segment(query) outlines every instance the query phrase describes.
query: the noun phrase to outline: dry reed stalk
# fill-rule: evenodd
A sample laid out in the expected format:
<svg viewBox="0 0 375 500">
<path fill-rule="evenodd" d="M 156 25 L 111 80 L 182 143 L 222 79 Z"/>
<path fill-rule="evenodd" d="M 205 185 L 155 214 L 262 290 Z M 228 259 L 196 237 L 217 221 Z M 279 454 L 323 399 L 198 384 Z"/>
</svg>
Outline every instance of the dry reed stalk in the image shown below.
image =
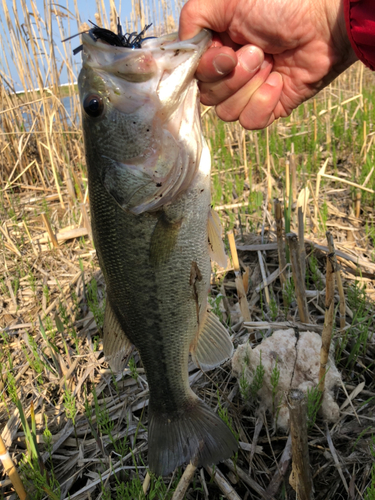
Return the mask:
<svg viewBox="0 0 375 500">
<path fill-rule="evenodd" d="M 185 498 L 185 494 L 190 484 L 195 472 L 197 468 L 196 464 L 190 463 L 189 463 L 186 468 L 173 494 L 172 499 L 173 500 L 182 500 Z"/>
<path fill-rule="evenodd" d="M 366 157 L 367 153 L 366 146 L 367 137 L 366 124 L 366 120 L 364 120 L 363 123 L 363 143 L 362 147 L 361 152 L 363 151 L 363 161 L 366 162 Z"/>
<path fill-rule="evenodd" d="M 325 381 L 326 367 L 328 360 L 333 327 L 334 315 L 334 273 L 335 271 L 333 263 L 333 255 L 329 253 L 326 259 L 326 286 L 325 309 L 325 313 L 324 324 L 322 334 L 322 344 L 320 354 L 319 386 L 318 387 L 321 394 L 323 393 Z M 327 240 L 330 238 L 330 233 L 326 232 Z M 333 240 L 331 240 L 332 244 Z"/>
<path fill-rule="evenodd" d="M 361 191 L 359 190 L 356 191 L 355 202 L 355 215 L 358 219 L 360 217 L 361 203 Z"/>
<path fill-rule="evenodd" d="M 286 159 L 285 166 L 285 173 L 286 191 L 286 195 L 285 202 L 287 206 L 289 206 L 290 192 L 290 168 L 289 159 Z"/>
<path fill-rule="evenodd" d="M 49 237 L 54 247 L 57 248 L 59 246 L 55 235 L 53 231 L 49 220 L 46 214 L 47 213 L 42 212 L 41 215 L 45 226 Z"/>
<path fill-rule="evenodd" d="M 282 285 L 283 291 L 287 283 L 287 278 L 285 269 L 286 267 L 285 244 L 283 233 L 283 219 L 281 202 L 277 198 L 274 201 L 275 217 L 276 225 L 277 245 L 279 262 L 280 276 L 280 280 Z"/>
<path fill-rule="evenodd" d="M 310 188 L 311 193 L 313 198 L 314 206 L 314 215 L 315 216 L 311 215 L 311 219 L 314 227 L 313 230 L 314 233 L 318 231 L 319 230 L 319 226 L 316 218 L 315 213 L 318 213 L 321 220 L 323 220 L 319 208 L 318 202 L 315 196 L 313 188 L 311 183 L 310 180 L 307 183 Z"/>
<path fill-rule="evenodd" d="M 301 206 L 299 206 L 298 209 L 298 230 L 299 250 L 301 269 L 303 282 L 305 283 L 306 269 L 306 257 L 304 237 L 304 213 Z"/>
<path fill-rule="evenodd" d="M 84 227 L 86 228 L 91 242 L 93 242 L 92 230 L 90 221 L 88 216 L 87 209 L 85 203 L 80 203 L 80 205 L 82 216 Z"/>
<path fill-rule="evenodd" d="M 318 130 L 317 123 L 317 118 L 318 120 L 317 113 L 317 102 L 315 98 L 313 102 L 314 116 L 315 120 L 314 121 L 314 143 L 318 142 L 317 141 L 317 128 Z"/>
<path fill-rule="evenodd" d="M 335 273 L 337 287 L 339 295 L 339 307 L 340 329 L 342 330 L 346 327 L 346 303 L 344 290 L 342 282 L 340 269 L 339 269 L 337 261 L 333 237 L 331 233 L 327 231 L 326 236 L 329 250 L 329 254 L 332 255 L 332 259 Z"/>
<path fill-rule="evenodd" d="M 15 307 L 17 307 L 17 300 L 14 293 L 11 280 L 8 277 L 6 280 L 7 289 L 8 288 L 11 299 Z"/>
<path fill-rule="evenodd" d="M 210 476 L 214 480 L 221 491 L 227 500 L 242 500 L 239 496 L 235 491 L 231 485 L 227 482 L 224 476 L 216 466 L 215 470 L 209 466 L 204 467 Z"/>
<path fill-rule="evenodd" d="M 240 268 L 236 245 L 234 236 L 233 231 L 229 231 L 227 234 L 229 242 L 230 248 L 233 264 L 235 275 L 235 281 L 241 314 L 244 321 L 251 321 L 251 319 L 248 302 L 241 273 Z"/>
<path fill-rule="evenodd" d="M 295 233 L 288 233 L 286 236 L 289 245 L 291 262 L 292 266 L 292 271 L 297 301 L 300 320 L 303 323 L 309 323 L 308 309 L 307 304 L 305 286 L 302 274 L 298 238 Z"/>
<path fill-rule="evenodd" d="M 65 206 L 63 200 L 59 183 L 57 175 L 57 172 L 53 155 L 47 121 L 46 119 L 45 128 L 47 142 L 47 146 L 49 154 L 49 157 L 53 173 L 53 176 L 55 181 L 55 185 L 59 196 L 60 204 L 63 209 L 65 209 Z M 52 128 L 54 114 L 52 114 L 50 118 L 50 131 Z"/>
<path fill-rule="evenodd" d="M 256 491 L 258 495 L 262 498 L 266 500 L 275 500 L 273 496 L 267 495 L 266 491 L 255 481 L 251 478 L 249 474 L 243 470 L 236 464 L 232 460 L 228 459 L 222 462 L 235 474 L 245 483 L 255 491 Z"/>
<path fill-rule="evenodd" d="M 79 238 L 85 236 L 89 234 L 86 227 L 76 227 L 72 229 L 68 228 L 64 228 L 59 232 L 56 233 L 55 236 L 58 243 L 61 243 L 71 239 Z M 38 241 L 38 244 L 44 244 L 51 240 L 50 239 L 48 233 L 46 233 L 40 237 L 35 238 L 34 243 Z"/>
<path fill-rule="evenodd" d="M 5 446 L 3 439 L 0 434 L 0 458 L 4 468 L 4 470 L 7 475 L 12 483 L 17 494 L 21 500 L 27 500 L 28 496 L 23 485 L 22 481 L 14 464 Z"/>
<path fill-rule="evenodd" d="M 375 169 L 375 167 L 373 166 L 370 171 L 362 185 L 362 186 L 366 186 L 370 179 Z M 375 137 L 374 135 L 373 137 Z"/>
<path fill-rule="evenodd" d="M 258 132 L 254 132 L 253 134 L 255 149 L 257 165 L 260 166 L 261 162 L 260 159 L 259 147 L 258 140 Z"/>
<path fill-rule="evenodd" d="M 267 126 L 266 131 L 266 151 L 267 173 L 267 197 L 268 199 L 267 208 L 270 212 L 272 209 L 272 187 L 271 166 L 270 158 L 269 143 L 269 129 Z"/>
<path fill-rule="evenodd" d="M 263 286 L 265 294 L 265 298 L 268 307 L 270 304 L 270 298 L 267 280 L 267 277 L 264 265 L 263 257 L 262 252 L 258 250 L 257 255 L 258 253 L 258 260 L 263 282 Z"/>
<path fill-rule="evenodd" d="M 145 477 L 144 481 L 142 485 L 142 489 L 145 496 L 146 496 L 148 490 L 150 485 L 151 479 L 151 477 L 148 471 Z"/>
<path fill-rule="evenodd" d="M 28 227 L 26 223 L 26 220 L 23 220 L 23 225 L 27 235 L 32 247 L 34 253 L 37 258 L 39 255 L 37 250 L 31 237 Z"/>
<path fill-rule="evenodd" d="M 78 192 L 78 196 L 80 200 L 81 204 L 82 203 L 84 202 L 84 198 L 82 194 L 81 187 L 81 185 L 77 174 L 74 169 L 72 169 L 72 173 L 74 178 L 75 186 L 75 187 Z"/>
<path fill-rule="evenodd" d="M 294 143 L 292 143 L 291 146 L 291 152 L 289 157 L 290 159 L 290 168 L 291 182 L 292 194 L 293 204 L 297 199 L 297 171 L 295 158 L 294 149 Z"/>
<path fill-rule="evenodd" d="M 69 200 L 68 198 L 69 204 L 72 208 L 73 207 L 75 203 L 76 198 L 75 193 L 74 185 L 72 180 L 70 176 L 68 175 L 66 179 L 66 183 L 69 196 Z"/>
<path fill-rule="evenodd" d="M 6 239 L 8 241 L 4 241 L 4 245 L 10 250 L 14 253 L 19 257 L 21 257 L 22 256 L 20 252 L 13 242 L 8 233 L 6 224 L 4 224 L 2 228 L 0 225 L 0 231 Z"/>
<path fill-rule="evenodd" d="M 292 472 L 289 479 L 289 482 L 297 494 L 299 500 L 313 500 L 313 485 L 310 465 L 308 445 L 307 422 L 307 404 L 305 395 L 300 389 L 291 389 L 288 394 L 287 400 L 289 409 L 290 429 L 292 440 Z"/>
<path fill-rule="evenodd" d="M 328 106 L 326 118 L 326 142 L 327 150 L 330 150 L 331 142 L 332 142 L 331 131 L 331 119 L 332 101 L 331 94 L 329 94 L 328 102 Z"/>
<path fill-rule="evenodd" d="M 347 184 L 354 187 L 371 193 L 375 193 L 375 191 L 362 185 L 357 184 L 350 181 L 346 179 L 323 173 L 322 174 L 318 173 L 318 176 L 323 177 L 330 179 Z"/>
<path fill-rule="evenodd" d="M 321 179 L 322 176 L 325 172 L 329 159 L 328 157 L 319 171 L 317 175 L 316 187 L 315 194 L 315 202 L 316 200 L 315 207 L 315 212 L 314 214 L 315 216 L 316 221 L 318 217 L 318 204 L 319 194 Z"/>
<path fill-rule="evenodd" d="M 248 162 L 247 158 L 246 143 L 246 133 L 244 128 L 242 131 L 243 153 L 244 165 L 245 177 L 245 181 L 248 182 L 249 182 Z"/>
</svg>

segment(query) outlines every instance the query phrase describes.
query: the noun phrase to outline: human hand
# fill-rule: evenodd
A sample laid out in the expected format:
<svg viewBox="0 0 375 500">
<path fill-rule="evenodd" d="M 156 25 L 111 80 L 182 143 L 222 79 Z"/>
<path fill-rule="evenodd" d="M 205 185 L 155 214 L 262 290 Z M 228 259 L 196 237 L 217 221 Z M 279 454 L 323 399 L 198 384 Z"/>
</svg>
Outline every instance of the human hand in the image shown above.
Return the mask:
<svg viewBox="0 0 375 500">
<path fill-rule="evenodd" d="M 219 117 L 226 121 L 238 120 L 246 129 L 258 129 L 266 127 L 278 118 L 287 116 L 300 104 L 326 86 L 357 59 L 346 32 L 342 0 L 261 0 L 188 0 L 182 10 L 180 20 L 180 39 L 191 38 L 203 28 L 209 28 L 215 32 L 212 46 L 201 59 L 196 75 L 200 82 L 202 104 L 214 106 Z"/>
</svg>

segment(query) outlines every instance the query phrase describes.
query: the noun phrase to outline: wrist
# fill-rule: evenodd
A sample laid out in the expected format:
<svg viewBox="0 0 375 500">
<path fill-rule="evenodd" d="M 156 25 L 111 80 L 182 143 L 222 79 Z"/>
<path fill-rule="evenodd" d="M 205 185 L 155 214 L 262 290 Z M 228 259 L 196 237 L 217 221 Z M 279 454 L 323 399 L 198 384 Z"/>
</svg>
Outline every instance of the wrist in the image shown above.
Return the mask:
<svg viewBox="0 0 375 500">
<path fill-rule="evenodd" d="M 333 3 L 332 0 L 326 0 L 325 7 L 327 19 L 331 33 L 332 41 L 336 54 L 336 65 L 342 68 L 342 71 L 355 62 L 358 58 L 352 45 L 350 38 L 350 26 L 347 21 L 346 10 L 350 0 L 337 0 Z"/>
</svg>

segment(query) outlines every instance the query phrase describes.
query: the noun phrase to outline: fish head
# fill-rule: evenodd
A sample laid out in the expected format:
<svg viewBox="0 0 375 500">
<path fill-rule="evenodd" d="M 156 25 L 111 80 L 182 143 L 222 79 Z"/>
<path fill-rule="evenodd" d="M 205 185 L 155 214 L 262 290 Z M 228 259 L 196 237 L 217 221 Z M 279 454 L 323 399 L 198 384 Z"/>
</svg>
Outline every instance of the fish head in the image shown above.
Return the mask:
<svg viewBox="0 0 375 500">
<path fill-rule="evenodd" d="M 134 49 L 109 45 L 100 39 L 94 40 L 88 33 L 82 34 L 83 50 L 83 64 L 78 81 L 80 96 L 82 121 L 89 175 L 90 171 L 100 176 L 104 186 L 121 206 L 137 214 L 158 209 L 162 205 L 170 202 L 188 187 L 197 171 L 202 147 L 202 141 L 198 103 L 198 89 L 194 75 L 201 56 L 211 42 L 211 33 L 204 30 L 191 40 L 179 41 L 177 33 L 142 41 L 142 48 Z"/>
</svg>

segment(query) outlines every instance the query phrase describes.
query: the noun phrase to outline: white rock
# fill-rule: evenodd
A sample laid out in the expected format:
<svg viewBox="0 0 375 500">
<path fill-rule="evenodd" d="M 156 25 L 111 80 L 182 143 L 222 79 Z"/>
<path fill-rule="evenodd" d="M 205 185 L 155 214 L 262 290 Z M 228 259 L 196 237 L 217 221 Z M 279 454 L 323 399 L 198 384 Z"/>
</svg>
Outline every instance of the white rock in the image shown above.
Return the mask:
<svg viewBox="0 0 375 500">
<path fill-rule="evenodd" d="M 289 429 L 289 412 L 286 401 L 286 395 L 291 388 L 298 388 L 306 393 L 308 389 L 316 387 L 318 383 L 320 360 L 321 336 L 313 332 L 300 332 L 298 341 L 293 329 L 275 331 L 272 336 L 265 339 L 259 345 L 252 349 L 248 343 L 239 346 L 232 359 L 232 370 L 239 380 L 241 376 L 251 385 L 260 359 L 265 371 L 263 385 L 258 394 L 262 406 L 273 413 L 273 402 L 271 378 L 276 362 L 280 373 L 276 394 L 274 398 L 276 406 L 280 404 L 276 425 L 285 431 Z M 337 421 L 339 417 L 339 408 L 334 399 L 334 387 L 340 384 L 341 376 L 336 367 L 331 356 L 327 366 L 327 371 L 325 379 L 325 389 L 322 401 L 321 412 L 322 417 L 331 422 Z"/>
</svg>

